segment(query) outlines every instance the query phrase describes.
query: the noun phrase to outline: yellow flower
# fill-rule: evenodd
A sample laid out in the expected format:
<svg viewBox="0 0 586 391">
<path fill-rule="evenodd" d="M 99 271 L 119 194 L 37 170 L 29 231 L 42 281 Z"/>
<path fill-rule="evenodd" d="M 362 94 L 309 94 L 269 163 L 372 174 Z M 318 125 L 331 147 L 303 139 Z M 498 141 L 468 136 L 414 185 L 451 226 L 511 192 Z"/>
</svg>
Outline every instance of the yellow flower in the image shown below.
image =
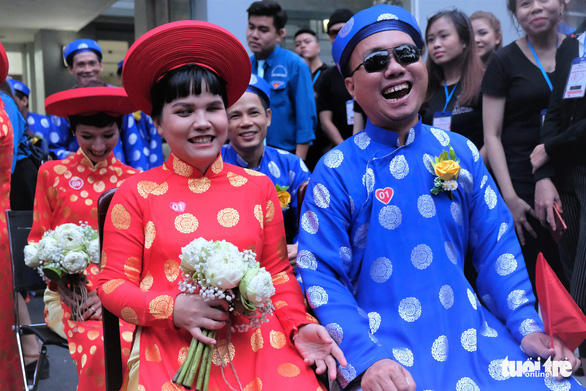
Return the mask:
<svg viewBox="0 0 586 391">
<path fill-rule="evenodd" d="M 460 171 L 460 167 L 458 163 L 452 160 L 446 160 L 439 162 L 434 166 L 435 174 L 440 178 L 445 181 L 451 180 L 453 179 L 457 179 Z"/>
<path fill-rule="evenodd" d="M 286 208 L 289 204 L 291 201 L 291 196 L 288 191 L 282 190 L 281 191 L 277 191 L 278 197 L 282 208 Z"/>
</svg>

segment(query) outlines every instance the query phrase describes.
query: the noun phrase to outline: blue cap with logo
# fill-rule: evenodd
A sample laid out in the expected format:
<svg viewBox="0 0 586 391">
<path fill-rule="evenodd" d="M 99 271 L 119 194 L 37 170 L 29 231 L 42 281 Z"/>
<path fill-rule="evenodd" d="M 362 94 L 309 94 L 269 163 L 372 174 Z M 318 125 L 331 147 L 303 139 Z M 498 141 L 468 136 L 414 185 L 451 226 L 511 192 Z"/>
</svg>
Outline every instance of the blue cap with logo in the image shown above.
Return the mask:
<svg viewBox="0 0 586 391">
<path fill-rule="evenodd" d="M 256 75 L 252 74 L 250 80 L 249 85 L 246 90 L 247 91 L 251 92 L 256 94 L 263 100 L 267 107 L 270 107 L 270 87 L 268 83 L 262 78 L 256 76 Z"/>
<path fill-rule="evenodd" d="M 89 39 L 80 39 L 74 41 L 70 43 L 64 48 L 63 53 L 66 63 L 71 67 L 73 63 L 73 57 L 77 54 L 83 52 L 89 51 L 93 52 L 97 55 L 100 62 L 102 58 L 102 52 L 100 47 L 96 41 Z"/>
<path fill-rule="evenodd" d="M 384 4 L 379 4 L 356 13 L 342 28 L 339 32 L 332 46 L 332 56 L 338 68 L 344 77 L 348 77 L 348 65 L 352 52 L 359 42 L 371 35 L 382 31 L 393 30 L 401 31 L 409 35 L 420 50 L 423 46 L 423 39 L 417 22 L 413 15 L 401 7 Z"/>
<path fill-rule="evenodd" d="M 10 86 L 14 93 L 14 91 L 18 91 L 22 93 L 28 97 L 29 95 L 30 97 L 30 90 L 28 86 L 27 86 L 23 83 L 17 80 L 13 79 L 9 79 L 7 80 L 10 85 Z"/>
</svg>

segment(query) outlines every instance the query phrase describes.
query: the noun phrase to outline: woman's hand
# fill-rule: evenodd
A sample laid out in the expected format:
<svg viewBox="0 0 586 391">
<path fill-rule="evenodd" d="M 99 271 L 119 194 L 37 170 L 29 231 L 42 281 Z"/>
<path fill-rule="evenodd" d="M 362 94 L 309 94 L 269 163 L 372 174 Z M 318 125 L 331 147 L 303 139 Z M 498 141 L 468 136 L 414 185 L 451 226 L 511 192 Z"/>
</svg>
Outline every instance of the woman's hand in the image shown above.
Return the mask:
<svg viewBox="0 0 586 391">
<path fill-rule="evenodd" d="M 575 372 L 579 368 L 581 364 L 580 360 L 574 354 L 563 342 L 556 337 L 553 337 L 554 341 L 554 347 L 551 346 L 551 337 L 541 332 L 536 332 L 526 335 L 521 342 L 521 347 L 524 352 L 531 357 L 540 357 L 545 360 L 551 357 L 552 361 L 568 361 L 571 365 L 572 372 Z M 558 380 L 562 379 L 561 373 L 558 376 Z"/>
<path fill-rule="evenodd" d="M 525 244 L 525 238 L 523 228 L 532 236 L 535 238 L 538 237 L 527 219 L 527 214 L 536 217 L 536 215 L 532 208 L 521 198 L 515 195 L 515 197 L 509 200 L 506 200 L 506 203 L 510 211 L 513 216 L 515 227 L 516 232 L 520 243 L 523 247 Z"/>
<path fill-rule="evenodd" d="M 549 157 L 544 147 L 544 144 L 538 144 L 535 148 L 531 154 L 530 159 L 532 166 L 532 173 L 534 173 L 546 163 L 549 161 Z"/>
<path fill-rule="evenodd" d="M 102 307 L 101 302 L 97 294 L 97 289 L 92 291 L 88 292 L 88 296 L 86 301 L 82 304 L 81 309 L 82 316 L 84 320 L 102 320 Z"/>
<path fill-rule="evenodd" d="M 316 374 L 322 374 L 327 370 L 330 379 L 335 380 L 337 371 L 336 364 L 336 359 L 345 368 L 347 363 L 342 351 L 329 335 L 327 331 L 323 326 L 315 324 L 308 324 L 300 327 L 297 335 L 294 341 L 295 346 L 308 365 L 316 365 Z"/>
<path fill-rule="evenodd" d="M 293 269 L 295 270 L 297 266 L 296 257 L 297 259 L 298 248 L 298 244 L 296 243 L 294 244 L 288 244 L 287 247 L 288 256 L 289 262 Z"/>
<path fill-rule="evenodd" d="M 224 327 L 229 316 L 227 313 L 228 309 L 228 303 L 224 300 L 218 299 L 206 301 L 198 294 L 188 294 L 182 293 L 176 297 L 173 312 L 173 319 L 175 326 L 187 330 L 196 339 L 207 344 L 215 344 L 216 341 L 203 335 L 202 329 L 213 330 L 220 329 Z"/>
<path fill-rule="evenodd" d="M 550 178 L 545 178 L 536 182 L 535 201 L 535 210 L 537 218 L 538 218 L 543 226 L 549 224 L 554 232 L 556 229 L 554 211 L 554 204 L 556 204 L 562 213 L 561 204 L 561 200 L 556 188 Z"/>
</svg>

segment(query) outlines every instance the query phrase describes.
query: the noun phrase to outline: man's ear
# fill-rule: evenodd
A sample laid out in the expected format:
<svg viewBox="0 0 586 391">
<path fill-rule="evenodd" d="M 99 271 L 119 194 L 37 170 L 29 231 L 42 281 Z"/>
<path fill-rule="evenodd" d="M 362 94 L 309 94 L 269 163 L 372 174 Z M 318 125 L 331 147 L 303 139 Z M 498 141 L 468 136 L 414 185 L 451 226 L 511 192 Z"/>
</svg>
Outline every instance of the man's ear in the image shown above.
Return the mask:
<svg viewBox="0 0 586 391">
<path fill-rule="evenodd" d="M 351 95 L 353 99 L 355 99 L 354 86 L 354 84 L 353 77 L 348 77 L 344 79 L 345 85 L 347 89 L 349 94 Z"/>
<path fill-rule="evenodd" d="M 286 28 L 282 28 L 278 30 L 277 35 L 277 41 L 279 45 L 280 45 L 283 39 L 285 39 L 285 38 L 287 34 Z"/>
<path fill-rule="evenodd" d="M 269 127 L 271 123 L 272 113 L 271 109 L 269 108 L 266 109 L 267 121 L 267 127 Z"/>
</svg>

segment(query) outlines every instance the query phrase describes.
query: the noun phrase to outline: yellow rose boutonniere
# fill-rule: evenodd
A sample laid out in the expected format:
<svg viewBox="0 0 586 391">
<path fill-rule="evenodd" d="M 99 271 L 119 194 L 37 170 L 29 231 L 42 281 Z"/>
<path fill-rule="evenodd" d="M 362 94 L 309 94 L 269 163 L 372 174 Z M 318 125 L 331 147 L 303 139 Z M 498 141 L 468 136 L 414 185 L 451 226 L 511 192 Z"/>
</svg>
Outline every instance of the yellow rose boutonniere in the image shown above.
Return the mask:
<svg viewBox="0 0 586 391">
<path fill-rule="evenodd" d="M 291 201 L 291 196 L 289 192 L 286 190 L 290 187 L 284 186 L 276 185 L 277 194 L 280 202 L 281 207 L 283 211 L 288 209 Z"/>
<path fill-rule="evenodd" d="M 457 158 L 454 150 L 450 145 L 448 151 L 443 151 L 439 156 L 435 158 L 432 164 L 436 177 L 434 180 L 434 186 L 431 190 L 431 194 L 438 195 L 440 191 L 446 192 L 451 201 L 453 198 L 453 191 L 457 190 L 458 185 L 457 181 L 460 171 L 459 159 Z"/>
</svg>

